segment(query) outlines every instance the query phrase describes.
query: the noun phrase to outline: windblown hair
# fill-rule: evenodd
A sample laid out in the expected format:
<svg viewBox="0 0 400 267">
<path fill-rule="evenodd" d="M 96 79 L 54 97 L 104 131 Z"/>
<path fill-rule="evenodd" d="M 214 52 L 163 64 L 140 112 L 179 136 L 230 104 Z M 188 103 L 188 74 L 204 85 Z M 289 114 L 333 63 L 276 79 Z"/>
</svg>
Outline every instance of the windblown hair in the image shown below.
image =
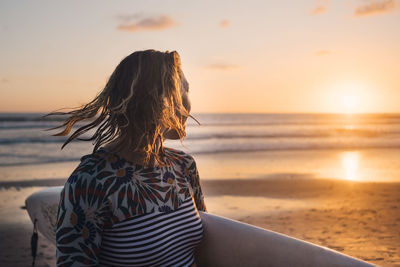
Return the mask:
<svg viewBox="0 0 400 267">
<path fill-rule="evenodd" d="M 149 163 L 150 159 L 163 164 L 163 134 L 165 130 L 175 131 L 181 141 L 186 136 L 183 117 L 189 117 L 188 112 L 182 104 L 182 82 L 183 76 L 179 54 L 175 51 L 171 52 L 161 52 L 153 50 L 135 52 L 123 59 L 112 74 L 103 90 L 90 102 L 77 109 L 67 112 L 53 112 L 48 115 L 68 115 L 63 124 L 52 129 L 64 129 L 55 136 L 67 136 L 76 123 L 87 120 L 92 121 L 75 130 L 63 144 L 62 148 L 75 139 L 93 142 L 94 146 L 93 152 L 97 151 L 102 145 L 114 142 L 116 151 L 124 147 L 129 147 L 131 151 L 143 154 L 145 164 Z M 83 134 L 93 129 L 97 129 L 90 138 L 78 138 Z"/>
</svg>

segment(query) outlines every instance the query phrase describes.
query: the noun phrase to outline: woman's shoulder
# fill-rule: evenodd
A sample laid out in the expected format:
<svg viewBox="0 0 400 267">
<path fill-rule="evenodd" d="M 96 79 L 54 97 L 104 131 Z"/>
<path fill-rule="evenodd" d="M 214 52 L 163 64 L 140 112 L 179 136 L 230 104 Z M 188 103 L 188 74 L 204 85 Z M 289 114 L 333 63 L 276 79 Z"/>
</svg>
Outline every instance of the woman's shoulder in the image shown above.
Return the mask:
<svg viewBox="0 0 400 267">
<path fill-rule="evenodd" d="M 189 165 L 195 162 L 195 159 L 189 154 L 181 150 L 180 150 L 167 147 L 164 150 L 167 157 L 167 160 L 170 160 L 179 163 L 184 163 L 185 165 Z"/>
<path fill-rule="evenodd" d="M 93 153 L 82 156 L 79 164 L 72 173 L 67 181 L 67 184 L 76 184 L 77 182 L 82 183 L 92 183 L 96 182 L 96 180 L 100 181 L 104 178 L 113 174 L 113 172 L 108 165 L 109 158 L 108 160 L 109 155 L 103 150 L 99 150 Z"/>
<path fill-rule="evenodd" d="M 184 176 L 189 183 L 193 186 L 193 185 L 198 179 L 198 172 L 195 159 L 189 154 L 183 151 L 178 150 L 170 148 L 167 148 L 166 151 L 168 163 L 171 163 L 171 165 L 178 167 L 179 173 Z"/>
</svg>

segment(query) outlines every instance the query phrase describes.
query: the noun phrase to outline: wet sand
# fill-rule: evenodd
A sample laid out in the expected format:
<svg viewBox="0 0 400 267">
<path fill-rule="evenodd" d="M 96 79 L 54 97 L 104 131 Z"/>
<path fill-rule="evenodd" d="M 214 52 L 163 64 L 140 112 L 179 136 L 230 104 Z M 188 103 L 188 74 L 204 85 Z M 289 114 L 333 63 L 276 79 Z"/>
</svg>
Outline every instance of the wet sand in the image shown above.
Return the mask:
<svg viewBox="0 0 400 267">
<path fill-rule="evenodd" d="M 244 222 L 292 236 L 339 251 L 381 266 L 400 266 L 400 183 L 365 183 L 323 179 L 289 179 L 254 180 L 208 181 L 203 183 L 204 190 L 209 197 L 225 195 L 228 200 L 225 204 L 228 210 L 215 210 L 214 204 L 209 202 L 209 210 Z M 247 203 L 241 204 L 241 198 L 236 199 L 229 196 L 240 196 L 244 199 L 248 198 L 258 200 L 260 210 L 256 210 Z M 268 200 L 261 198 L 254 199 L 254 196 L 267 198 Z M 245 212 L 251 208 L 253 212 Z"/>
<path fill-rule="evenodd" d="M 21 209 L 24 205 L 25 198 L 34 192 L 40 189 L 39 187 L 15 188 L 3 189 L 0 184 L 0 258 L 1 266 L 25 267 L 32 266 L 31 246 L 30 245 L 33 228 L 33 226 L 25 209 Z M 55 246 L 44 237 L 39 234 L 37 257 L 35 262 L 35 266 L 38 267 L 56 266 L 55 253 Z"/>
<path fill-rule="evenodd" d="M 269 175 L 266 179 L 246 179 L 203 180 L 202 184 L 209 212 L 218 214 L 319 244 L 382 266 L 400 266 L 400 183 L 367 183 L 322 179 L 314 179 L 299 175 L 286 175 L 275 178 Z M 31 185 L 63 185 L 63 179 L 51 179 L 46 182 L 40 180 L 36 183 L 0 183 L 0 259 L 3 266 L 31 266 L 30 245 L 30 239 L 32 231 L 32 225 L 25 210 L 21 209 L 27 196 L 41 187 L 30 187 Z M 39 248 L 36 266 L 55 266 L 55 247 L 43 237 L 39 237 Z"/>
</svg>

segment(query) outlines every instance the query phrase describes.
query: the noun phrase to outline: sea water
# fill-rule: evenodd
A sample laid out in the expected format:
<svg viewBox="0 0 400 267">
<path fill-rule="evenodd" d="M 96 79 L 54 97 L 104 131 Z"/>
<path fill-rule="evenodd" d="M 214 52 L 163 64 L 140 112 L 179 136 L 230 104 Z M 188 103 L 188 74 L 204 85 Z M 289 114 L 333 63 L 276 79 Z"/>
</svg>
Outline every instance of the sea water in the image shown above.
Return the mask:
<svg viewBox="0 0 400 267">
<path fill-rule="evenodd" d="M 187 136 L 182 144 L 178 141 L 166 141 L 167 145 L 187 152 L 195 156 L 202 169 L 204 179 L 263 177 L 274 175 L 313 175 L 329 178 L 339 178 L 355 180 L 400 181 L 400 114 L 194 114 L 200 125 L 190 118 L 187 124 Z M 92 152 L 93 146 L 91 142 L 73 141 L 62 150 L 60 148 L 67 138 L 50 136 L 57 132 L 45 130 L 61 125 L 62 117 L 43 118 L 41 114 L 8 114 L 2 113 L 0 119 L 0 179 L 20 169 L 31 170 L 41 168 L 40 166 L 58 166 L 62 163 L 77 164 L 81 156 Z"/>
</svg>

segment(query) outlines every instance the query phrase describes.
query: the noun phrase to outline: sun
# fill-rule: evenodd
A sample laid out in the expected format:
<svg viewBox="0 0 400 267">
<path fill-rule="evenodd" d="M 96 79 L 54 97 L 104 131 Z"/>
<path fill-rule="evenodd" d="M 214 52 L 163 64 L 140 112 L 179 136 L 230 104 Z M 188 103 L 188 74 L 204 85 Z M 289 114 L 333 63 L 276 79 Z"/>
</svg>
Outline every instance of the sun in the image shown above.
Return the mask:
<svg viewBox="0 0 400 267">
<path fill-rule="evenodd" d="M 342 96 L 342 106 L 344 109 L 343 111 L 346 113 L 353 113 L 356 111 L 358 102 L 357 96 L 353 94 L 345 94 L 343 95 Z"/>
<path fill-rule="evenodd" d="M 339 113 L 352 114 L 365 112 L 369 110 L 371 97 L 370 96 L 371 90 L 367 83 L 365 83 L 358 81 L 346 81 L 334 84 L 330 87 L 330 91 L 327 95 L 328 99 L 327 100 L 328 105 L 332 107 L 332 109 Z"/>
</svg>

